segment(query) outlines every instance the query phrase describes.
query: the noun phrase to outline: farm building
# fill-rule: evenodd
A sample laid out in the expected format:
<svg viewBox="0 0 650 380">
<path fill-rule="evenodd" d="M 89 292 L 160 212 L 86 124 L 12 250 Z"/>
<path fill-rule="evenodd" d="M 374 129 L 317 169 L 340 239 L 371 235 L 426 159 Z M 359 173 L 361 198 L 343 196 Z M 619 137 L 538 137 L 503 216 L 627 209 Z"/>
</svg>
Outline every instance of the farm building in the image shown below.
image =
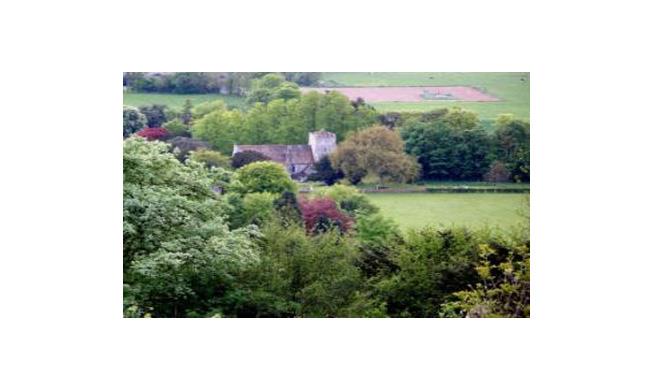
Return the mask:
<svg viewBox="0 0 650 380">
<path fill-rule="evenodd" d="M 233 148 L 233 155 L 239 152 L 250 151 L 258 152 L 283 165 L 291 176 L 294 179 L 302 181 L 306 179 L 308 175 L 312 173 L 314 164 L 324 157 L 333 152 L 336 147 L 336 134 L 322 130 L 309 133 L 308 144 L 302 145 L 239 145 L 235 144 Z"/>
</svg>

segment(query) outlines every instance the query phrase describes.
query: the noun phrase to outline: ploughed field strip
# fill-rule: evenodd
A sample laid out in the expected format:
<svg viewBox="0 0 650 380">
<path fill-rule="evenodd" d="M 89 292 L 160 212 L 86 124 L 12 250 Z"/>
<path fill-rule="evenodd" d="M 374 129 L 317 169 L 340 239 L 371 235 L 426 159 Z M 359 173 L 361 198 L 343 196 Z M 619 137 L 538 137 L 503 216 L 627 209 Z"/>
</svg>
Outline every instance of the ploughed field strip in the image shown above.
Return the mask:
<svg viewBox="0 0 650 380">
<path fill-rule="evenodd" d="M 470 101 L 475 102 L 492 102 L 499 101 L 499 99 L 491 95 L 485 93 L 473 87 L 465 86 L 414 86 L 410 87 L 307 87 L 300 88 L 303 93 L 314 91 L 325 93 L 331 91 L 338 91 L 347 97 L 351 100 L 362 98 L 367 102 L 417 102 L 443 100 Z"/>
</svg>

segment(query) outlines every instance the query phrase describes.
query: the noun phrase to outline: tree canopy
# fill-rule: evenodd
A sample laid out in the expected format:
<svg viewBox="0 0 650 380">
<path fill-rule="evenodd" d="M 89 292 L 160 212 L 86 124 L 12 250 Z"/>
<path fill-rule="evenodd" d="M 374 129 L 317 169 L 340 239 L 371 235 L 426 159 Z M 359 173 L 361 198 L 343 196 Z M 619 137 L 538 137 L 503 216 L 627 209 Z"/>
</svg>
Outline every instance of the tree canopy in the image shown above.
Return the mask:
<svg viewBox="0 0 650 380">
<path fill-rule="evenodd" d="M 414 158 L 405 154 L 403 142 L 398 133 L 381 126 L 375 126 L 352 134 L 342 143 L 338 147 L 331 157 L 333 167 L 341 170 L 352 183 L 359 183 L 366 175 L 376 175 L 381 181 L 402 182 L 408 182 L 417 179 L 419 175 L 419 166 Z"/>
</svg>

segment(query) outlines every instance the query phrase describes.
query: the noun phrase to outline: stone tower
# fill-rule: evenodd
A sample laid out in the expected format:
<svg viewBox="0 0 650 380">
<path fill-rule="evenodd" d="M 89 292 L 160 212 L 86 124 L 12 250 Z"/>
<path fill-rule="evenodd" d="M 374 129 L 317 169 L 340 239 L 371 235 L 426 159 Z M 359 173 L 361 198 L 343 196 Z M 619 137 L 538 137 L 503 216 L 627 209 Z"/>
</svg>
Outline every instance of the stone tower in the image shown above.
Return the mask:
<svg viewBox="0 0 650 380">
<path fill-rule="evenodd" d="M 309 135 L 308 143 L 311 148 L 314 159 L 314 162 L 317 162 L 324 157 L 328 155 L 334 151 L 336 147 L 336 134 L 322 130 L 314 132 L 310 132 Z"/>
</svg>

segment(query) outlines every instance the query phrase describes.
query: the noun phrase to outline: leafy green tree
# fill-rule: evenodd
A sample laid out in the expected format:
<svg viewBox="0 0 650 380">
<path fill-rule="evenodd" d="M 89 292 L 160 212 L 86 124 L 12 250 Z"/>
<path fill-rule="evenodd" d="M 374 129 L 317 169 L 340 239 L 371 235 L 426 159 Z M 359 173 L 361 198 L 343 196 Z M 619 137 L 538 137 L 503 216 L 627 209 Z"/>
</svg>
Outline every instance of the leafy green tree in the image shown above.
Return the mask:
<svg viewBox="0 0 650 380">
<path fill-rule="evenodd" d="M 238 141 L 245 144 L 295 144 L 304 143 L 308 132 L 306 128 L 298 122 L 296 111 L 296 105 L 299 100 L 293 100 L 287 101 L 280 99 L 270 101 L 269 104 L 257 103 L 247 112 L 244 130 Z"/>
<path fill-rule="evenodd" d="M 147 126 L 151 128 L 156 128 L 160 127 L 168 120 L 167 113 L 167 105 L 162 105 L 155 104 L 147 106 L 142 106 L 138 109 L 147 117 Z"/>
<path fill-rule="evenodd" d="M 260 264 L 246 270 L 241 282 L 239 290 L 231 293 L 224 303 L 224 309 L 229 314 L 241 317 L 321 317 L 380 316 L 384 315 L 381 305 L 375 305 L 366 298 L 364 281 L 359 269 L 354 265 L 357 255 L 353 242 L 334 233 L 326 233 L 312 238 L 305 235 L 303 228 L 298 225 L 287 225 L 280 223 L 268 223 L 262 230 Z"/>
<path fill-rule="evenodd" d="M 227 109 L 226 104 L 221 100 L 214 100 L 216 101 L 204 102 L 199 104 L 192 108 L 192 118 L 196 120 L 200 119 L 210 113 L 216 111 L 226 111 Z"/>
<path fill-rule="evenodd" d="M 209 143 L 217 150 L 225 154 L 230 155 L 232 151 L 233 145 L 237 140 L 241 133 L 244 116 L 239 110 L 223 110 L 217 109 L 197 120 L 193 126 L 192 131 L 192 135 Z"/>
<path fill-rule="evenodd" d="M 300 97 L 301 93 L 298 86 L 293 83 L 286 82 L 271 91 L 271 99 L 280 99 L 284 100 L 295 99 Z"/>
<path fill-rule="evenodd" d="M 226 169 L 230 168 L 230 158 L 224 155 L 219 152 L 205 149 L 200 149 L 190 152 L 189 158 L 194 161 L 204 163 L 208 168 L 217 167 L 226 168 Z"/>
<path fill-rule="evenodd" d="M 355 231 L 359 243 L 360 255 L 358 259 L 358 265 L 367 277 L 372 277 L 381 274 L 390 274 L 398 269 L 391 259 L 400 248 L 403 243 L 397 224 L 391 219 L 385 217 L 378 213 L 357 213 L 356 218 Z"/>
<path fill-rule="evenodd" d="M 315 130 L 323 129 L 337 134 L 339 140 L 344 140 L 350 132 L 356 131 L 373 125 L 378 119 L 377 113 L 372 109 L 367 106 L 358 107 L 356 110 L 346 96 L 336 91 L 333 91 L 319 96 L 319 103 L 315 115 Z"/>
<path fill-rule="evenodd" d="M 478 116 L 474 113 L 454 108 L 446 113 L 436 114 L 430 122 L 420 121 L 411 122 L 401 129 L 401 134 L 404 140 L 406 152 L 417 157 L 422 169 L 423 177 L 428 179 L 443 180 L 480 180 L 488 169 L 489 163 L 489 151 L 490 141 L 487 134 L 480 126 L 478 122 Z"/>
<path fill-rule="evenodd" d="M 222 218 L 224 208 L 211 189 L 214 179 L 210 172 L 203 166 L 190 162 L 185 165 L 180 162 L 170 153 L 168 145 L 160 142 L 148 142 L 141 138 L 133 137 L 125 140 L 123 149 L 123 245 L 125 314 L 140 316 L 146 314 L 158 317 L 180 317 L 194 313 L 205 314 L 216 308 L 224 294 L 231 288 L 233 275 L 258 261 L 259 257 L 252 239 L 259 235 L 254 227 L 230 232 Z"/>
<path fill-rule="evenodd" d="M 183 123 L 180 119 L 176 118 L 168 121 L 161 126 L 168 131 L 171 136 L 180 136 L 189 137 L 190 133 L 187 125 Z"/>
<path fill-rule="evenodd" d="M 298 187 L 291 179 L 283 166 L 277 163 L 270 161 L 260 161 L 251 163 L 238 169 L 235 174 L 235 178 L 240 184 L 239 193 L 259 193 L 266 192 L 279 194 L 285 191 L 296 192 Z"/>
<path fill-rule="evenodd" d="M 419 166 L 413 157 L 408 156 L 403 152 L 404 144 L 399 135 L 395 132 L 380 126 L 362 130 L 351 135 L 343 143 L 339 144 L 336 151 L 331 156 L 333 167 L 341 170 L 352 183 L 357 183 L 365 176 L 369 174 L 376 175 L 381 181 L 404 182 L 411 182 L 419 177 Z"/>
<path fill-rule="evenodd" d="M 251 144 L 255 145 L 260 144 L 268 144 L 272 142 L 272 136 L 274 133 L 274 129 L 279 128 L 279 126 L 273 124 L 273 121 L 267 109 L 267 105 L 263 103 L 257 103 L 249 109 L 246 115 L 245 126 L 245 134 L 239 142 L 243 144 Z"/>
<path fill-rule="evenodd" d="M 510 115 L 500 115 L 495 122 L 496 130 L 493 138 L 494 154 L 495 159 L 503 162 L 508 170 L 512 172 L 512 177 L 516 180 L 527 183 L 530 179 L 530 128 L 529 123 L 520 120 L 516 120 Z"/>
<path fill-rule="evenodd" d="M 125 138 L 133 134 L 147 126 L 147 121 L 146 116 L 137 109 L 137 108 L 129 106 L 123 106 L 123 137 Z"/>
<path fill-rule="evenodd" d="M 528 242 L 514 242 L 516 243 L 481 244 L 479 252 L 480 260 L 476 268 L 481 281 L 470 290 L 465 290 L 454 293 L 455 299 L 441 306 L 441 317 L 530 317 L 530 251 Z"/>
<path fill-rule="evenodd" d="M 178 72 L 171 74 L 168 78 L 168 91 L 179 94 L 191 94 L 214 93 L 219 93 L 219 84 L 217 78 L 214 73 L 192 72 Z"/>
<path fill-rule="evenodd" d="M 460 229 L 443 230 L 439 231 L 433 228 L 426 228 L 419 231 L 410 231 L 406 236 L 404 246 L 391 258 L 398 269 L 392 276 L 384 277 L 378 284 L 378 295 L 386 304 L 388 315 L 398 317 L 438 317 L 442 304 L 451 300 L 454 292 L 465 290 L 469 285 L 478 282 L 478 275 L 474 269 L 479 259 L 479 244 L 483 239 L 471 232 Z"/>
<path fill-rule="evenodd" d="M 267 222 L 273 217 L 275 212 L 274 205 L 275 200 L 278 198 L 278 194 L 264 192 L 262 193 L 250 193 L 245 195 L 243 199 L 243 216 L 246 221 L 246 224 L 254 224 L 260 226 L 264 225 Z"/>
<path fill-rule="evenodd" d="M 251 84 L 251 89 L 247 97 L 247 102 L 251 104 L 258 103 L 266 103 L 276 99 L 282 99 L 286 100 L 300 97 L 300 91 L 298 86 L 294 83 L 286 81 L 282 75 L 274 73 L 263 75 L 262 78 L 253 80 Z"/>
</svg>

